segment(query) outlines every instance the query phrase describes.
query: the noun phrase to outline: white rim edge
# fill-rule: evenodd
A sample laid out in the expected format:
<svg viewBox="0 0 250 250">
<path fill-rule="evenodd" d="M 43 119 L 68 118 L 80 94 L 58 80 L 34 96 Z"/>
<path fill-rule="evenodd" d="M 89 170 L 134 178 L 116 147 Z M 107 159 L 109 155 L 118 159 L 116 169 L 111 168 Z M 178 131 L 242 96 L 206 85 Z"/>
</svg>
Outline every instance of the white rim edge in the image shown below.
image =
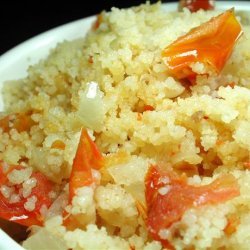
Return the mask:
<svg viewBox="0 0 250 250">
<path fill-rule="evenodd" d="M 40 34 L 23 42 L 7 51 L 1 55 L 0 56 L 0 64 L 2 60 L 6 60 L 6 57 L 10 57 L 14 53 L 18 51 L 27 47 L 27 43 L 32 43 L 36 44 L 37 43 L 34 48 L 39 48 L 41 44 L 49 44 L 51 41 L 52 37 L 54 37 L 57 32 L 62 29 L 70 30 L 73 26 L 81 24 L 82 22 L 86 22 L 90 23 L 94 20 L 95 16 L 91 16 L 84 18 L 67 23 L 51 29 Z M 234 1 L 230 2 L 226 1 L 221 1 L 216 3 L 216 8 L 221 9 L 225 9 L 234 7 L 238 10 L 241 10 L 250 11 L 250 2 L 242 1 Z M 177 7 L 177 3 L 175 2 L 173 3 L 166 3 L 163 5 L 167 6 L 169 11 L 175 11 Z M 81 37 L 81 34 L 79 34 L 79 37 Z"/>
<path fill-rule="evenodd" d="M 8 235 L 2 230 L 0 229 L 1 240 L 0 245 L 0 249 L 3 250 L 25 250 L 24 248 L 15 241 Z M 2 244 L 3 243 L 5 244 Z"/>
</svg>

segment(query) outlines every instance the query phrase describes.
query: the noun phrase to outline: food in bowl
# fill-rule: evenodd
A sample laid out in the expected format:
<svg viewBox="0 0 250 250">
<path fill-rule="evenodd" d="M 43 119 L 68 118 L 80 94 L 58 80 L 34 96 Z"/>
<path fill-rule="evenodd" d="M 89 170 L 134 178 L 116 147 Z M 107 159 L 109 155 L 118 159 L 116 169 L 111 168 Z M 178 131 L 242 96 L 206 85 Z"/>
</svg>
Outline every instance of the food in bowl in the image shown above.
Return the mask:
<svg viewBox="0 0 250 250">
<path fill-rule="evenodd" d="M 250 26 L 240 24 L 240 18 L 236 16 L 233 10 L 190 13 L 186 8 L 183 12 L 166 12 L 159 3 L 154 5 L 147 4 L 128 9 L 115 9 L 101 13 L 85 38 L 59 43 L 46 59 L 30 67 L 26 78 L 5 83 L 3 91 L 5 110 L 0 119 L 0 202 L 0 218 L 27 226 L 31 233 L 21 244 L 27 249 L 156 249 L 168 248 L 173 249 L 244 248 L 249 238 L 249 187 L 250 175 L 249 142 L 250 115 L 249 111 L 250 93 Z"/>
</svg>

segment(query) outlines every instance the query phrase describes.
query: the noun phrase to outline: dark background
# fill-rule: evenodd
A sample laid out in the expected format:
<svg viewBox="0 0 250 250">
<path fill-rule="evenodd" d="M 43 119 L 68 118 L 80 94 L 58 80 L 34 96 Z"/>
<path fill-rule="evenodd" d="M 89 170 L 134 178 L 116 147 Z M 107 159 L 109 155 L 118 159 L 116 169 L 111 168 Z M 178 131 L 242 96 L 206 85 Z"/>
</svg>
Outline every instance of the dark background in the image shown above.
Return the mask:
<svg viewBox="0 0 250 250">
<path fill-rule="evenodd" d="M 22 42 L 40 33 L 62 24 L 98 13 L 104 9 L 109 11 L 112 6 L 121 7 L 129 7 L 133 5 L 138 5 L 145 2 L 147 0 L 89 0 L 91 1 L 83 0 L 70 0 L 52 1 L 48 2 L 40 0 L 29 1 L 23 0 L 13 1 L 15 0 L 6 0 L 1 3 L 0 16 L 0 55 Z M 173 2 L 176 0 L 170 0 L 166 1 L 162 0 L 162 2 Z M 149 2 L 155 2 L 158 0 L 152 0 Z"/>
</svg>

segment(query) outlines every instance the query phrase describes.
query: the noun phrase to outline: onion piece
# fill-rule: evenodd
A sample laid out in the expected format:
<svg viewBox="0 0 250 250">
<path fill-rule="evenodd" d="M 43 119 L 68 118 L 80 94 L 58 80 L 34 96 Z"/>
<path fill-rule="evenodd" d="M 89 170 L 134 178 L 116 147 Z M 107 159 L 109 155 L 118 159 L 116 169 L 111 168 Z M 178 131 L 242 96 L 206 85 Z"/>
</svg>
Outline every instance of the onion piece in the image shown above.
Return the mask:
<svg viewBox="0 0 250 250">
<path fill-rule="evenodd" d="M 118 184 L 124 186 L 125 190 L 131 194 L 135 200 L 143 204 L 145 204 L 145 195 L 144 191 L 145 187 L 144 183 L 144 179 L 150 165 L 148 161 L 140 157 L 132 157 L 127 163 L 115 165 L 111 167 L 110 166 L 107 170 L 114 180 L 116 184 Z"/>
<path fill-rule="evenodd" d="M 100 131 L 104 118 L 104 108 L 103 97 L 103 93 L 100 89 L 98 84 L 95 82 L 88 82 L 85 89 L 79 91 L 79 102 L 78 109 L 76 113 L 77 118 L 82 122 L 84 126 L 94 130 L 96 131 Z"/>
<path fill-rule="evenodd" d="M 46 220 L 58 215 L 61 215 L 65 208 L 68 203 L 68 194 L 65 192 L 64 192 L 60 194 L 47 211 L 45 215 L 46 216 Z"/>
</svg>

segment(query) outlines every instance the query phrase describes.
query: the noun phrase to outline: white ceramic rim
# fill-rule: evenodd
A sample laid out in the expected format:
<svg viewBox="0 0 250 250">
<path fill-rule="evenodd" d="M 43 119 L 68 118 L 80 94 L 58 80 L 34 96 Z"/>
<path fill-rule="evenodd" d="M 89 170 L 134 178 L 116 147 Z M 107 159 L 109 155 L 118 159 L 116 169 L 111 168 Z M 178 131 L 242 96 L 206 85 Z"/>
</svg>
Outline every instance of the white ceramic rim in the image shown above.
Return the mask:
<svg viewBox="0 0 250 250">
<path fill-rule="evenodd" d="M 25 76 L 28 66 L 33 64 L 37 62 L 41 59 L 46 57 L 51 49 L 56 46 L 57 43 L 66 40 L 72 40 L 84 36 L 87 32 L 95 18 L 94 16 L 85 18 L 75 21 L 69 23 L 50 30 L 32 38 L 24 42 L 3 54 L 0 58 L 0 92 L 4 81 L 13 79 L 17 79 Z M 242 11 L 250 11 L 250 3 L 242 1 L 221 1 L 216 3 L 216 9 L 220 9 L 225 10 L 233 7 L 237 10 Z M 0 228 L 0 250 L 25 250 L 4 232 Z M 177 9 L 177 3 L 168 3 L 163 5 L 168 11 L 173 11 Z M 4 110 L 3 109 L 3 103 L 0 95 L 0 111 Z M 79 32 L 80 29 L 83 32 Z M 13 75 L 13 71 L 16 73 Z"/>
</svg>

